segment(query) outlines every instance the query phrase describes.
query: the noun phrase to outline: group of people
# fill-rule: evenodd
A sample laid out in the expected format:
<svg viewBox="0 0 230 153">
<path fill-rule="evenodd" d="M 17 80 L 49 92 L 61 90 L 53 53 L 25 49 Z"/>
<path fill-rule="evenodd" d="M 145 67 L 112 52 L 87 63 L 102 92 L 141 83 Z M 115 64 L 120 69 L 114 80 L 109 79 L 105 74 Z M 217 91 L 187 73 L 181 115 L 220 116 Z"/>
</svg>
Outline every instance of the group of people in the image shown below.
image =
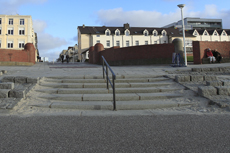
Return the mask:
<svg viewBox="0 0 230 153">
<path fill-rule="evenodd" d="M 65 58 L 66 60 L 66 62 L 69 63 L 69 55 L 67 54 L 68 55 L 63 55 L 62 53 L 61 58 L 62 64 L 64 61 Z"/>
<path fill-rule="evenodd" d="M 209 59 L 210 59 L 210 63 L 212 63 L 218 61 L 216 62 L 221 63 L 222 58 L 221 54 L 216 50 L 218 49 L 216 49 L 212 51 L 210 50 L 212 49 L 208 48 L 206 54 Z"/>
</svg>

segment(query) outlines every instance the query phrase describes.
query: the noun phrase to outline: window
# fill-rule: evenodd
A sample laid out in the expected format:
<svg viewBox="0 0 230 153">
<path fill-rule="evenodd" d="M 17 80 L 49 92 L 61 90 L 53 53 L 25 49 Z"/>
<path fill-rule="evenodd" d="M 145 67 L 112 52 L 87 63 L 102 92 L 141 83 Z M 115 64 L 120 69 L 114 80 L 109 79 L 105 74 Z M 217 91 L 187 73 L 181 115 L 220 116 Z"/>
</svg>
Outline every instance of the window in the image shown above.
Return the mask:
<svg viewBox="0 0 230 153">
<path fill-rule="evenodd" d="M 145 45 L 148 45 L 148 41 L 145 41 Z"/>
<path fill-rule="evenodd" d="M 8 28 L 8 35 L 13 35 L 13 28 Z"/>
<path fill-rule="evenodd" d="M 155 36 L 157 36 L 157 32 L 155 30 L 153 34 Z"/>
<path fill-rule="evenodd" d="M 154 41 L 154 44 L 157 44 L 157 41 Z"/>
<path fill-rule="evenodd" d="M 195 31 L 194 34 L 196 37 L 198 35 L 197 31 Z"/>
<path fill-rule="evenodd" d="M 24 19 L 20 19 L 20 25 L 24 25 Z"/>
<path fill-rule="evenodd" d="M 1 39 L 0 41 L 0 49 L 1 47 Z"/>
<path fill-rule="evenodd" d="M 100 43 L 100 40 L 97 40 L 96 43 Z"/>
<path fill-rule="evenodd" d="M 162 32 L 162 35 L 165 36 L 166 36 L 166 32 Z"/>
<path fill-rule="evenodd" d="M 2 24 L 2 19 L 0 17 L 0 24 Z"/>
<path fill-rule="evenodd" d="M 223 36 L 226 36 L 226 34 L 227 33 L 223 32 Z"/>
<path fill-rule="evenodd" d="M 110 34 L 110 32 L 108 30 L 106 33 L 106 36 L 109 36 Z"/>
<path fill-rule="evenodd" d="M 8 41 L 7 44 L 8 44 L 8 48 L 13 48 L 13 41 Z"/>
<path fill-rule="evenodd" d="M 146 29 L 144 32 L 145 37 L 146 36 L 148 36 L 148 31 Z"/>
<path fill-rule="evenodd" d="M 206 31 L 205 30 L 204 35 L 208 36 L 206 35 L 208 35 Z"/>
<path fill-rule="evenodd" d="M 129 36 L 130 34 L 128 30 L 126 30 L 125 33 L 126 36 Z"/>
<path fill-rule="evenodd" d="M 118 31 L 116 31 L 115 35 L 118 36 L 120 35 L 120 32 Z"/>
<path fill-rule="evenodd" d="M 19 35 L 25 35 L 25 29 L 23 28 L 19 28 Z"/>
<path fill-rule="evenodd" d="M 129 47 L 129 41 L 126 41 L 126 47 Z"/>
<path fill-rule="evenodd" d="M 107 47 L 110 47 L 110 41 L 108 40 L 106 41 Z"/>
<path fill-rule="evenodd" d="M 136 43 L 136 46 L 139 46 L 139 41 L 134 42 Z"/>
<path fill-rule="evenodd" d="M 97 35 L 97 37 L 100 37 L 100 35 Z"/>
<path fill-rule="evenodd" d="M 9 25 L 13 25 L 13 19 L 9 19 Z"/>
<path fill-rule="evenodd" d="M 0 28 L 0 36 L 1 34 L 1 26 Z"/>
<path fill-rule="evenodd" d="M 116 46 L 120 46 L 120 41 L 116 41 Z"/>
<path fill-rule="evenodd" d="M 214 35 L 217 36 L 217 32 L 214 32 Z"/>
<path fill-rule="evenodd" d="M 24 48 L 25 42 L 23 41 L 19 41 L 19 48 Z"/>
</svg>

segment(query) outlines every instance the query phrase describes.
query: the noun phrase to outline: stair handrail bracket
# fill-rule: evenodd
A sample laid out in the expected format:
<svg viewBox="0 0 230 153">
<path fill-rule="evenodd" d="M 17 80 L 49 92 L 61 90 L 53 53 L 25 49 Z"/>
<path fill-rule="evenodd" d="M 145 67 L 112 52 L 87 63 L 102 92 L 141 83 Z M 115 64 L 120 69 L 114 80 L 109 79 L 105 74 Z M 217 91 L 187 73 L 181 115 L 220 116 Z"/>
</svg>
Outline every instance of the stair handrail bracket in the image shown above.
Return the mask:
<svg viewBox="0 0 230 153">
<path fill-rule="evenodd" d="M 102 55 L 103 63 L 102 67 L 103 71 L 103 79 L 105 79 L 105 75 L 106 73 L 106 78 L 107 88 L 109 91 L 109 82 L 113 90 L 113 109 L 114 111 L 118 110 L 116 108 L 116 101 L 115 88 L 115 84 L 116 76 L 115 74 L 107 62 L 103 56 Z M 112 75 L 112 83 L 111 81 L 108 74 L 108 69 L 109 69 Z"/>
</svg>

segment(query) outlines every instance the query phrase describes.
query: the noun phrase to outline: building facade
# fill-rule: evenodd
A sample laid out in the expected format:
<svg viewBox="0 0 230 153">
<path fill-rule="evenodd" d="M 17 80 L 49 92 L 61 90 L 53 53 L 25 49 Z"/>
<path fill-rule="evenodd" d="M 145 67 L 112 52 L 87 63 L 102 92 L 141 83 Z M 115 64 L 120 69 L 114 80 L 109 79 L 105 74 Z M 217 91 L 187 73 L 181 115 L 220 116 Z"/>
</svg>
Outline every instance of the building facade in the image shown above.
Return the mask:
<svg viewBox="0 0 230 153">
<path fill-rule="evenodd" d="M 102 43 L 105 49 L 110 48 L 115 46 L 119 46 L 120 48 L 124 47 L 144 45 L 157 44 L 172 43 L 173 40 L 177 38 L 181 39 L 183 42 L 183 35 L 181 30 L 173 28 L 168 28 L 134 27 L 130 27 L 129 24 L 124 24 L 124 27 L 108 27 L 102 26 L 104 27 L 80 26 L 78 28 L 78 54 L 84 53 L 88 51 L 89 47 L 93 46 L 98 43 Z M 230 41 L 230 30 L 224 29 L 194 29 L 190 30 L 185 30 L 185 44 L 188 52 L 192 52 L 192 41 Z M 80 57 L 83 58 L 84 56 Z"/>
<path fill-rule="evenodd" d="M 222 29 L 222 19 L 212 19 L 196 18 L 192 18 L 186 17 L 188 18 L 184 18 L 184 25 L 187 27 L 189 27 L 193 29 Z M 178 20 L 180 21 L 169 24 L 165 26 L 162 27 L 164 28 L 173 28 L 178 26 L 182 26 L 182 20 Z"/>
<path fill-rule="evenodd" d="M 36 35 L 33 28 L 33 24 L 31 16 L 15 15 L 0 15 L 0 48 L 5 49 L 20 49 L 18 50 L 24 49 L 24 45 L 27 43 L 34 43 L 32 44 L 36 47 L 34 48 L 37 49 L 37 40 Z"/>
</svg>

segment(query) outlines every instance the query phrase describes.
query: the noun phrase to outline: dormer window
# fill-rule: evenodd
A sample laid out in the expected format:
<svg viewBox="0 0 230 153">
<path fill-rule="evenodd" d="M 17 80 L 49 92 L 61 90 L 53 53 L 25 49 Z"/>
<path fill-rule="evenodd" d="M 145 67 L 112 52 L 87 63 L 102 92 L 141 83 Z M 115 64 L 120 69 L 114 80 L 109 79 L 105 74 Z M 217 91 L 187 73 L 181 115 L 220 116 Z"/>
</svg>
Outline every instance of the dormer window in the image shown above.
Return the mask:
<svg viewBox="0 0 230 153">
<path fill-rule="evenodd" d="M 217 36 L 217 32 L 215 30 L 214 35 Z"/>
<path fill-rule="evenodd" d="M 194 31 L 194 35 L 197 36 L 198 35 L 197 31 Z"/>
<path fill-rule="evenodd" d="M 115 32 L 116 37 L 117 36 L 120 36 L 120 31 L 117 29 Z"/>
<path fill-rule="evenodd" d="M 128 29 L 126 30 L 125 31 L 125 35 L 128 36 L 130 35 L 130 33 Z"/>
<path fill-rule="evenodd" d="M 204 34 L 206 36 L 209 34 L 205 31 Z"/>
<path fill-rule="evenodd" d="M 105 32 L 106 37 L 107 36 L 110 36 L 110 32 L 111 33 L 109 29 L 108 28 Z"/>
<path fill-rule="evenodd" d="M 147 30 L 145 29 L 143 33 L 144 33 L 145 36 L 148 36 L 149 34 Z"/>
<path fill-rule="evenodd" d="M 157 36 L 158 35 L 156 30 L 154 30 L 153 33 L 154 36 Z"/>
<path fill-rule="evenodd" d="M 226 36 L 226 33 L 224 32 L 221 34 L 224 36 Z"/>
<path fill-rule="evenodd" d="M 166 36 L 166 31 L 162 31 L 162 36 Z"/>
</svg>

